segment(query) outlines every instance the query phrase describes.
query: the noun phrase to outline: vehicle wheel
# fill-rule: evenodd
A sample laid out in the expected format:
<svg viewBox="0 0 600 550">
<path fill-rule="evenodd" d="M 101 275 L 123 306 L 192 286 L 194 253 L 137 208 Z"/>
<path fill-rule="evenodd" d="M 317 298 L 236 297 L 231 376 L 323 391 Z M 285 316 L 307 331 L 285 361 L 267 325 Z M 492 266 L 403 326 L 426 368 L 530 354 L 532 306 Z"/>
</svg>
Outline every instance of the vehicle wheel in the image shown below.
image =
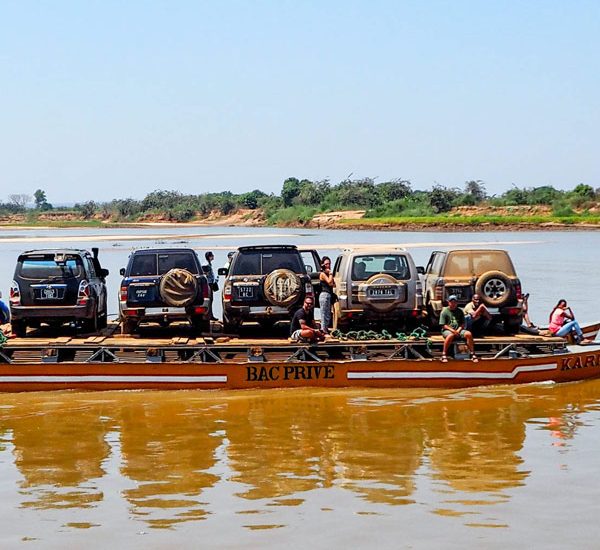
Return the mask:
<svg viewBox="0 0 600 550">
<path fill-rule="evenodd" d="M 302 286 L 302 282 L 299 276 L 289 269 L 276 269 L 267 275 L 264 280 L 263 289 L 265 297 L 272 305 L 284 307 L 290 307 L 300 299 L 303 290 Z"/>
<path fill-rule="evenodd" d="M 439 321 L 439 317 L 435 313 L 430 303 L 427 303 L 427 317 L 426 322 L 428 327 L 432 330 L 438 330 L 438 332 L 440 328 Z"/>
<path fill-rule="evenodd" d="M 210 320 L 201 317 L 197 318 L 192 318 L 190 322 L 193 330 L 197 334 L 203 334 L 210 333 L 211 328 L 210 324 Z"/>
<path fill-rule="evenodd" d="M 98 316 L 96 313 L 92 318 L 83 320 L 81 324 L 82 331 L 85 333 L 93 333 L 98 331 L 99 324 L 98 321 Z"/>
<path fill-rule="evenodd" d="M 107 317 L 107 313 L 105 310 L 99 318 L 97 324 L 99 329 L 103 329 L 107 328 L 108 322 Z"/>
<path fill-rule="evenodd" d="M 509 277 L 501 271 L 488 271 L 480 276 L 475 286 L 475 292 L 480 295 L 481 299 L 485 305 L 492 307 L 501 307 L 508 304 L 513 294 L 513 286 Z"/>
<path fill-rule="evenodd" d="M 521 327 L 521 323 L 520 319 L 510 318 L 512 319 L 504 319 L 503 323 L 503 327 L 504 331 L 507 335 L 513 335 L 519 332 Z"/>
<path fill-rule="evenodd" d="M 224 315 L 223 317 L 223 333 L 226 334 L 239 334 L 240 328 L 240 323 L 238 322 L 232 322 L 228 320 Z"/>
<path fill-rule="evenodd" d="M 122 320 L 122 333 L 125 334 L 132 334 L 136 331 L 137 327 L 137 323 L 135 321 L 128 319 L 124 319 L 126 320 Z"/>
<path fill-rule="evenodd" d="M 193 303 L 198 293 L 198 282 L 194 275 L 185 269 L 177 268 L 173 268 L 162 276 L 159 287 L 159 292 L 162 299 L 168 306 L 177 307 L 187 307 Z"/>
<path fill-rule="evenodd" d="M 332 324 L 332 330 L 339 330 L 343 332 L 347 332 L 349 328 L 349 323 L 340 319 L 341 315 L 339 303 L 335 303 L 333 307 Z"/>
<path fill-rule="evenodd" d="M 27 328 L 27 324 L 25 320 L 14 320 L 11 324 L 12 328 L 12 332 L 18 337 L 26 337 Z"/>
</svg>

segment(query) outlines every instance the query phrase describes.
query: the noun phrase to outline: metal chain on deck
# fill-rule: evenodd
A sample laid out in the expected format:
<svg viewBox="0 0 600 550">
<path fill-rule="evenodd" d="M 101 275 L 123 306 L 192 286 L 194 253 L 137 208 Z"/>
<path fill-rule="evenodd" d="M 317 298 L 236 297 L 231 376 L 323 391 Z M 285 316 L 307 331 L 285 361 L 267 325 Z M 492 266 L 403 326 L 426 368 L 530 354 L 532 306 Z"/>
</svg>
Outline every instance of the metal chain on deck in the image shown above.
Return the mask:
<svg viewBox="0 0 600 550">
<path fill-rule="evenodd" d="M 418 340 L 425 339 L 428 347 L 431 342 L 427 335 L 427 329 L 421 325 L 408 334 L 402 332 L 398 332 L 394 335 L 384 329 L 380 332 L 377 332 L 372 330 L 366 331 L 366 330 L 343 332 L 337 329 L 331 332 L 332 337 L 336 338 L 343 341 L 352 340 L 362 341 L 369 340 L 377 340 L 384 341 L 397 340 L 403 342 L 413 340 Z"/>
</svg>

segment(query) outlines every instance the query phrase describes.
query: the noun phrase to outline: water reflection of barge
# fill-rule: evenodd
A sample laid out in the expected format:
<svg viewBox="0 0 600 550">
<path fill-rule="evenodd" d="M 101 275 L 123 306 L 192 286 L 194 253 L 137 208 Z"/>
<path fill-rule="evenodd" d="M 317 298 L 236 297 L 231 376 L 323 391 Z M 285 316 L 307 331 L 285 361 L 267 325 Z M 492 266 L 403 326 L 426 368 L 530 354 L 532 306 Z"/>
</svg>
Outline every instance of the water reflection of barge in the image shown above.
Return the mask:
<svg viewBox="0 0 600 550">
<path fill-rule="evenodd" d="M 314 346 L 290 343 L 286 340 L 266 339 L 233 339 L 221 341 L 210 338 L 133 338 L 108 335 L 86 338 L 31 338 L 10 340 L 0 351 L 0 391 L 8 392 L 74 389 L 100 390 L 149 389 L 236 389 L 309 387 L 455 388 L 499 384 L 519 384 L 537 382 L 567 382 L 600 377 L 600 344 L 587 346 L 567 345 L 563 339 L 539 336 L 487 337 L 476 341 L 477 352 L 482 360 L 478 363 L 457 359 L 444 364 L 440 362 L 441 336 L 415 340 L 330 341 Z M 600 324 L 583 328 L 587 338 L 596 338 Z"/>
</svg>

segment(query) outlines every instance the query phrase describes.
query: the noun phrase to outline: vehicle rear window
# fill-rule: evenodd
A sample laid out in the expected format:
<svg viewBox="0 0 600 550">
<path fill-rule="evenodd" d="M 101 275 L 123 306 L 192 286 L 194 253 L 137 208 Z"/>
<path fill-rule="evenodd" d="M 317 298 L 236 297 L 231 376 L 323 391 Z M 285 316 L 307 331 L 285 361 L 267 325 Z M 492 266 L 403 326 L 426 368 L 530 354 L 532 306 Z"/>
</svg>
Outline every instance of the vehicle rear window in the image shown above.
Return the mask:
<svg viewBox="0 0 600 550">
<path fill-rule="evenodd" d="M 198 274 L 198 269 L 193 257 L 189 252 L 177 253 L 142 254 L 136 255 L 133 259 L 130 272 L 130 276 L 141 276 L 162 275 L 174 268 L 186 269 L 193 274 Z"/>
<path fill-rule="evenodd" d="M 52 255 L 51 257 L 35 257 L 23 258 L 20 263 L 19 275 L 24 278 L 31 279 L 64 279 L 78 277 L 83 273 L 83 266 L 80 258 L 76 257 L 68 257 L 63 261 L 57 262 Z"/>
<path fill-rule="evenodd" d="M 392 254 L 390 255 L 370 255 L 356 256 L 353 261 L 352 270 L 352 279 L 355 281 L 365 281 L 374 275 L 382 273 L 387 273 L 400 280 L 405 280 L 411 277 L 409 265 L 406 256 Z"/>
<path fill-rule="evenodd" d="M 305 269 L 302 263 L 301 258 L 299 253 L 292 251 L 249 251 L 239 254 L 232 268 L 232 275 L 250 275 L 255 274 L 260 275 L 264 275 L 269 273 L 276 269 L 288 269 L 296 273 L 305 273 Z"/>
<path fill-rule="evenodd" d="M 479 276 L 488 271 L 500 271 L 512 277 L 516 276 L 514 268 L 508 255 L 502 251 L 470 251 L 466 252 L 449 252 L 443 275 L 451 277 L 454 276 L 458 277 L 465 276 Z"/>
</svg>

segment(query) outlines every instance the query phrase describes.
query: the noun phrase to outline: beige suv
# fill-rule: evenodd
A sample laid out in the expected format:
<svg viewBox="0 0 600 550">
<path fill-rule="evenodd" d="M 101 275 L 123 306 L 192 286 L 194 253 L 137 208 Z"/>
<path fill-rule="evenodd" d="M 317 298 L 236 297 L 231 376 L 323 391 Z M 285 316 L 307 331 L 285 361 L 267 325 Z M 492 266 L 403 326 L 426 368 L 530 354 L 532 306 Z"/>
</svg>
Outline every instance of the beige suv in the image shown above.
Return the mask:
<svg viewBox="0 0 600 550">
<path fill-rule="evenodd" d="M 523 306 L 521 285 L 508 252 L 504 250 L 466 249 L 464 250 L 436 251 L 432 253 L 423 276 L 424 300 L 431 326 L 439 325 L 440 310 L 446 305 L 449 296 L 456 294 L 460 307 L 464 307 L 471 299 L 474 293 L 478 294 L 496 321 L 502 321 L 506 333 L 517 333 L 523 318 Z"/>
<path fill-rule="evenodd" d="M 389 326 L 396 330 L 414 327 L 420 320 L 422 315 L 423 299 L 418 270 L 410 254 L 402 248 L 385 248 L 375 249 L 371 248 L 344 250 L 335 263 L 333 273 L 336 285 L 335 290 L 339 298 L 333 309 L 333 320 L 334 328 L 345 330 L 373 325 Z"/>
</svg>

